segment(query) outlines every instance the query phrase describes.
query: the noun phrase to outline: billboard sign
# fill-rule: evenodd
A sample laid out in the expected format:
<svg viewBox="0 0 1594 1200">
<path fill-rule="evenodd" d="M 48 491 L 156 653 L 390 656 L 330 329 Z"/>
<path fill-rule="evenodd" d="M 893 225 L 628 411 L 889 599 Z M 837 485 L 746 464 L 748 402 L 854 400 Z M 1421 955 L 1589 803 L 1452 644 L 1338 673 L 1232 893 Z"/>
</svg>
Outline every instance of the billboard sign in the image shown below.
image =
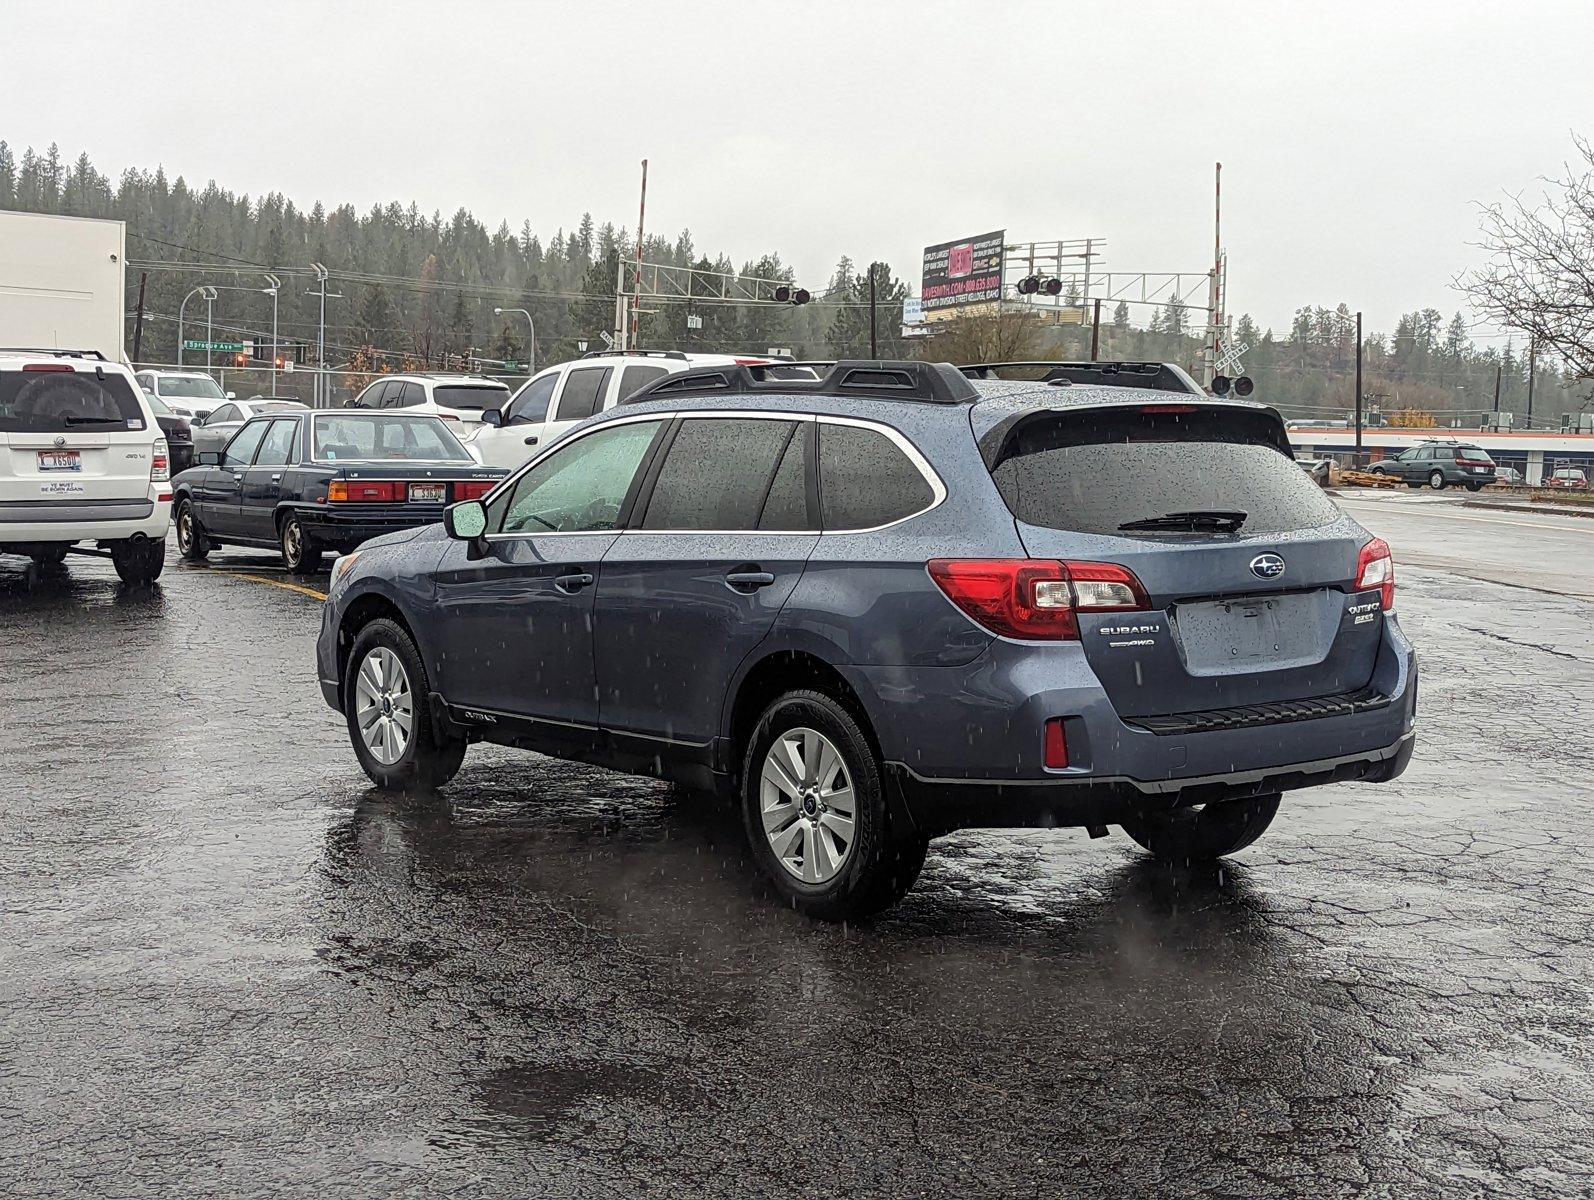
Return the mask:
<svg viewBox="0 0 1594 1200">
<path fill-rule="evenodd" d="M 1005 229 L 990 233 L 925 247 L 922 264 L 921 298 L 925 320 L 947 319 L 975 311 L 994 310 L 1002 293 Z"/>
</svg>

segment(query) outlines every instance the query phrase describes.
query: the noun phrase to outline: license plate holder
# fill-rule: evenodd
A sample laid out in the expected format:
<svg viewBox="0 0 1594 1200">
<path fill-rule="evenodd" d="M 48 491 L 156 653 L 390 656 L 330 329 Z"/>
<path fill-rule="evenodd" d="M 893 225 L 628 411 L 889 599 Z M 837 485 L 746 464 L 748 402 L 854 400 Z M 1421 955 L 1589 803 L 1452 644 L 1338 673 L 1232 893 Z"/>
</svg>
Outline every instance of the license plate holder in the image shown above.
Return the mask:
<svg viewBox="0 0 1594 1200">
<path fill-rule="evenodd" d="M 414 503 L 443 503 L 446 499 L 446 485 L 442 483 L 411 483 L 408 487 L 408 501 Z"/>
<path fill-rule="evenodd" d="M 39 450 L 38 455 L 38 471 L 43 472 L 65 471 L 82 472 L 81 453 L 76 450 Z"/>
</svg>

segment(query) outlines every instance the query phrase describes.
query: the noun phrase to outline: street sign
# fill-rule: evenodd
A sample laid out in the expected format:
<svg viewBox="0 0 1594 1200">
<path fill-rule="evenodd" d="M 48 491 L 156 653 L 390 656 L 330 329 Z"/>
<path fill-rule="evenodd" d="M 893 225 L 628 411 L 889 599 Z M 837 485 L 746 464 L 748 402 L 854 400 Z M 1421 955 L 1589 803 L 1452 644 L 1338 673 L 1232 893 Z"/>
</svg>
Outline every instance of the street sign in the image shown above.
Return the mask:
<svg viewBox="0 0 1594 1200">
<path fill-rule="evenodd" d="M 690 330 L 701 330 L 703 327 L 703 321 L 701 316 L 694 314 L 686 314 L 686 328 Z"/>
<path fill-rule="evenodd" d="M 1249 345 L 1244 343 L 1237 343 L 1229 348 L 1214 364 L 1214 369 L 1220 373 L 1232 366 L 1238 366 L 1244 353 L 1250 349 Z"/>
<path fill-rule="evenodd" d="M 902 301 L 903 307 L 901 323 L 906 326 L 921 324 L 924 320 L 923 302 L 921 298 L 915 297 L 907 297 Z"/>
<path fill-rule="evenodd" d="M 184 351 L 207 351 L 228 353 L 243 352 L 250 348 L 250 344 L 244 342 L 222 341 L 212 341 L 185 339 L 183 346 Z"/>
<path fill-rule="evenodd" d="M 518 372 L 521 368 L 521 364 L 516 360 L 505 360 L 503 364 L 504 370 L 511 372 Z"/>
</svg>

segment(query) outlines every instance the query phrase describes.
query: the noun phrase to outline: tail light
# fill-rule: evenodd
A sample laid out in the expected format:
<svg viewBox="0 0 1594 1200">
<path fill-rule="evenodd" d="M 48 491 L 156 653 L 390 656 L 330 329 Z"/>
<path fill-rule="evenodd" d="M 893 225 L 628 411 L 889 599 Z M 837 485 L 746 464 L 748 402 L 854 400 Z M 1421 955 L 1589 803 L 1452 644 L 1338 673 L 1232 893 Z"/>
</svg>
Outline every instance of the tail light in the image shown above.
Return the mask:
<svg viewBox="0 0 1594 1200">
<path fill-rule="evenodd" d="M 395 502 L 403 499 L 404 483 L 388 481 L 365 482 L 345 480 L 334 480 L 328 484 L 328 501 L 336 503 L 351 502 Z"/>
<path fill-rule="evenodd" d="M 479 499 L 485 496 L 496 485 L 496 481 L 486 482 L 469 481 L 454 483 L 454 499 L 458 501 Z"/>
<path fill-rule="evenodd" d="M 1356 586 L 1358 591 L 1380 589 L 1382 609 L 1387 612 L 1394 610 L 1395 574 L 1393 559 L 1389 546 L 1384 540 L 1375 538 L 1362 547 L 1358 559 L 1356 577 Z"/>
<path fill-rule="evenodd" d="M 169 448 L 164 438 L 154 440 L 152 447 L 150 477 L 151 481 L 167 481 L 170 477 Z"/>
<path fill-rule="evenodd" d="M 1079 640 L 1078 613 L 1141 611 L 1150 608 L 1150 601 L 1136 576 L 1125 567 L 1109 563 L 1016 559 L 988 560 L 939 560 L 927 564 L 932 579 L 955 605 L 978 624 L 996 634 L 1030 640 Z"/>
<path fill-rule="evenodd" d="M 25 364 L 22 368 L 23 372 L 46 373 L 72 373 L 74 369 L 70 364 L 48 363 Z"/>
</svg>

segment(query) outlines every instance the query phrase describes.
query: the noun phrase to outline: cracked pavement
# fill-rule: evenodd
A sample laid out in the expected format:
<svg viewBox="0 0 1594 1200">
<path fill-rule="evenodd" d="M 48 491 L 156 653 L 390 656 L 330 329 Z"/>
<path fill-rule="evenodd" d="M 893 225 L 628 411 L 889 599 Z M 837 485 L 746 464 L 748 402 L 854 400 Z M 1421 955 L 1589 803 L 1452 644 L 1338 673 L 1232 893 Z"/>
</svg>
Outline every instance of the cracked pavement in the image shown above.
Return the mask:
<svg viewBox="0 0 1594 1200">
<path fill-rule="evenodd" d="M 1550 577 L 1525 587 L 1445 569 L 1443 560 L 1531 554 L 1529 529 L 1484 527 L 1393 501 L 1352 508 L 1398 555 L 1401 612 L 1423 662 L 1419 750 L 1408 774 L 1389 786 L 1344 785 L 1289 794 L 1270 833 L 1218 871 L 1200 875 L 1154 867 L 1122 835 L 1091 842 L 1082 831 L 967 832 L 936 843 L 919 885 L 896 910 L 861 928 L 826 927 L 778 907 L 758 879 L 735 817 L 665 785 L 499 749 L 475 747 L 443 803 L 371 790 L 313 680 L 314 599 L 173 561 L 155 591 L 121 592 L 106 562 L 73 557 L 64 574 L 35 577 L 0 559 L 0 665 L 8 697 L 0 737 L 0 1193 L 8 1197 L 206 1195 L 891 1196 L 1570 1197 L 1594 1193 L 1594 850 L 1589 723 L 1594 716 L 1594 555 L 1554 554 Z M 216 566 L 268 573 L 267 558 L 221 553 Z"/>
</svg>

